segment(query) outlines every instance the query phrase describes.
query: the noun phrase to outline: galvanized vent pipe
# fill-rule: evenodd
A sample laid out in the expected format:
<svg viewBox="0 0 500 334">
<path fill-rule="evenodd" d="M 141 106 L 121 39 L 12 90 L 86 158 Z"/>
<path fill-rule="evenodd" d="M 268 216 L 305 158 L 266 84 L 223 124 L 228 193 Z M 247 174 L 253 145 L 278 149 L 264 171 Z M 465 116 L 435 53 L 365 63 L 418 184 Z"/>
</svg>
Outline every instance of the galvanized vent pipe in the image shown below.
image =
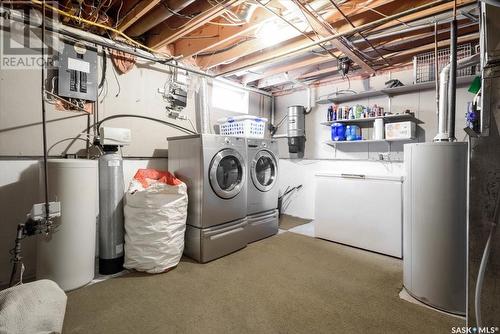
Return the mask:
<svg viewBox="0 0 500 334">
<path fill-rule="evenodd" d="M 439 99 L 438 122 L 438 132 L 433 141 L 452 141 L 455 139 L 450 137 L 450 131 L 448 122 L 449 118 L 449 113 L 452 113 L 451 117 L 455 118 L 455 108 L 453 104 L 453 111 L 448 106 L 448 93 L 451 89 L 456 90 L 456 87 L 450 87 L 450 72 L 451 64 L 448 64 L 441 70 L 439 80 L 440 80 L 439 91 Z M 469 57 L 458 60 L 457 62 L 456 71 L 466 67 L 475 65 L 480 62 L 480 54 L 476 54 Z M 454 128 L 453 130 L 453 136 L 454 138 Z"/>
</svg>

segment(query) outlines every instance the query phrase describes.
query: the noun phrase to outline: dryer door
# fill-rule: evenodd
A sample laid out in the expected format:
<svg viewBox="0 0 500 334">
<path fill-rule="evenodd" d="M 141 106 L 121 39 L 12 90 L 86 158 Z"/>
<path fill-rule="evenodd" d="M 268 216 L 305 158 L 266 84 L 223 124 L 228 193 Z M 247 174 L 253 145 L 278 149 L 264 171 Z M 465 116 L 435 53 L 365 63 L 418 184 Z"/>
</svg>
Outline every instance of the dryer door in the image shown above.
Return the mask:
<svg viewBox="0 0 500 334">
<path fill-rule="evenodd" d="M 233 149 L 225 149 L 218 152 L 213 158 L 210 165 L 209 174 L 210 185 L 215 193 L 220 197 L 224 199 L 229 199 L 235 197 L 242 190 L 245 180 L 246 171 L 244 161 L 242 155 Z"/>
<path fill-rule="evenodd" d="M 263 192 L 266 192 L 272 189 L 277 179 L 277 171 L 278 171 L 276 158 L 274 156 L 270 151 L 264 150 L 260 150 L 255 156 L 251 164 L 251 175 L 252 181 L 256 188 Z"/>
</svg>

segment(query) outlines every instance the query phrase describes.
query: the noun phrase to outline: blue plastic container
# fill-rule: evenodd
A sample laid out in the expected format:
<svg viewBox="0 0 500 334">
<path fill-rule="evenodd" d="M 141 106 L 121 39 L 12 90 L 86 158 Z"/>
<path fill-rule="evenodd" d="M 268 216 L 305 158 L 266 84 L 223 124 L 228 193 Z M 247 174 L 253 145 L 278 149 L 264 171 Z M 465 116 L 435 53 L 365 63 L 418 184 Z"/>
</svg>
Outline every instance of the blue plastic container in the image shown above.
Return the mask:
<svg viewBox="0 0 500 334">
<path fill-rule="evenodd" d="M 361 130 L 359 126 L 355 125 L 348 125 L 345 130 L 345 137 L 347 141 L 354 141 L 361 140 Z"/>
<path fill-rule="evenodd" d="M 342 141 L 346 140 L 346 127 L 344 124 L 340 123 L 333 123 L 331 126 L 331 139 L 334 141 Z"/>
</svg>

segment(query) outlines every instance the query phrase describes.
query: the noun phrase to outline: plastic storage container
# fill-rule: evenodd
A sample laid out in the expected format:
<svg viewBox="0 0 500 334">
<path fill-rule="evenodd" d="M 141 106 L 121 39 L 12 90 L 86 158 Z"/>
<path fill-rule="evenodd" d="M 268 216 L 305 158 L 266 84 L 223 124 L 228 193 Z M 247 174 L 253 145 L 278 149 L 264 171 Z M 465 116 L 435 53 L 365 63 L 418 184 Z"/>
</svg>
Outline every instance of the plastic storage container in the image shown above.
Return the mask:
<svg viewBox="0 0 500 334">
<path fill-rule="evenodd" d="M 373 139 L 376 140 L 383 140 L 384 138 L 384 122 L 383 118 L 378 118 L 374 120 L 374 124 Z"/>
<path fill-rule="evenodd" d="M 355 125 L 347 125 L 346 128 L 345 132 L 345 136 L 347 141 L 355 141 L 360 140 L 362 139 L 361 135 L 361 131 L 359 126 Z"/>
<path fill-rule="evenodd" d="M 333 123 L 331 126 L 331 137 L 332 141 L 344 141 L 346 138 L 345 134 L 346 130 L 346 126 L 344 124 L 340 123 Z"/>
<path fill-rule="evenodd" d="M 253 138 L 264 138 L 266 124 L 268 120 L 264 118 L 253 116 L 237 116 L 235 117 L 228 117 L 220 119 L 216 122 L 219 124 L 220 131 L 220 135 Z"/>
<path fill-rule="evenodd" d="M 390 139 L 394 140 L 401 139 L 414 139 L 415 135 L 416 127 L 415 122 L 409 121 L 402 122 L 390 123 L 385 124 L 385 133 L 386 139 Z"/>
</svg>

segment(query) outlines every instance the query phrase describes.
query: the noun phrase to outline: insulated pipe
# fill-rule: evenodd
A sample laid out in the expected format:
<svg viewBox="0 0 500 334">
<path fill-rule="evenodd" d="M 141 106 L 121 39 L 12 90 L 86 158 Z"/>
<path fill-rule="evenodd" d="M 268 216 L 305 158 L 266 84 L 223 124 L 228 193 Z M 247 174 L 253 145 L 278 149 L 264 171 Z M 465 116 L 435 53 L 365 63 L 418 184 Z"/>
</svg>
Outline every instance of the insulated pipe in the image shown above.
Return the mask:
<svg viewBox="0 0 500 334">
<path fill-rule="evenodd" d="M 439 99 L 438 122 L 438 132 L 433 141 L 450 141 L 450 137 L 448 132 L 449 128 L 447 122 L 448 124 L 448 90 L 450 74 L 450 63 L 441 70 L 439 78 Z M 480 54 L 476 54 L 469 57 L 458 60 L 456 70 L 469 66 L 477 65 L 480 61 Z"/>
<path fill-rule="evenodd" d="M 455 123 L 456 95 L 456 86 L 457 64 L 457 21 L 453 20 L 451 23 L 450 36 L 450 64 L 448 92 L 448 133 L 449 141 L 455 141 Z"/>
<path fill-rule="evenodd" d="M 158 5 L 150 12 L 126 30 L 127 35 L 134 37 L 140 36 L 152 28 L 171 17 L 176 13 L 182 10 L 189 5 L 195 1 L 193 0 L 172 0 L 170 1 L 163 1 Z"/>
<path fill-rule="evenodd" d="M 208 106 L 208 85 L 207 78 L 202 77 L 200 80 L 198 89 L 195 93 L 195 106 L 196 114 L 198 115 L 197 120 L 197 127 L 201 134 L 206 134 L 210 133 L 210 114 Z"/>
<path fill-rule="evenodd" d="M 311 87 L 303 82 L 299 81 L 300 80 L 290 78 L 287 72 L 285 74 L 285 78 L 293 83 L 297 84 L 305 88 L 307 93 L 307 105 L 305 108 L 305 114 L 309 114 L 311 112 L 312 108 L 312 101 L 311 103 L 312 97 L 312 91 Z"/>
</svg>

